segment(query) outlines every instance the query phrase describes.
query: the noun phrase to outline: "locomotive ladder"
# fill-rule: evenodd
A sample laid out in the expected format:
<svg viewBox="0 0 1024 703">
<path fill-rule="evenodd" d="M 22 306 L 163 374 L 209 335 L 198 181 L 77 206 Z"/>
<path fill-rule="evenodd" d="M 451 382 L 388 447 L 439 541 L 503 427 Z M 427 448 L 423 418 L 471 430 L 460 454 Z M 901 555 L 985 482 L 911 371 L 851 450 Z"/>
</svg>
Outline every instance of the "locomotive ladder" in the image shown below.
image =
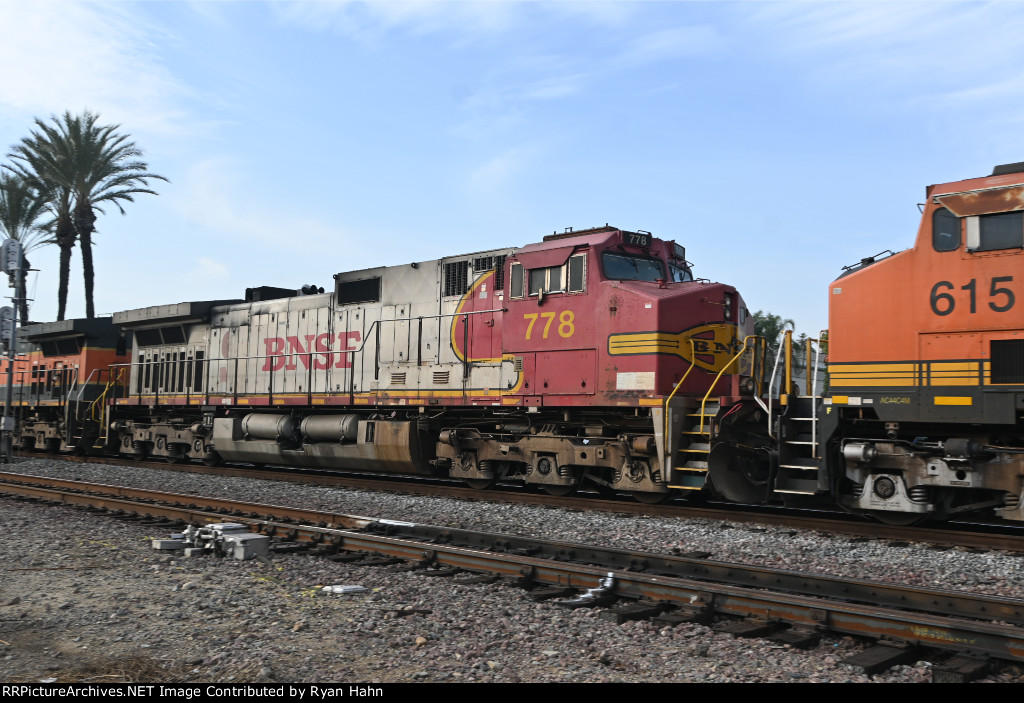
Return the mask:
<svg viewBox="0 0 1024 703">
<path fill-rule="evenodd" d="M 759 337 L 752 335 L 744 337 L 742 344 L 736 354 L 721 367 L 702 399 L 694 406 L 688 406 L 683 416 L 683 425 L 680 431 L 680 443 L 684 445 L 678 451 L 678 466 L 673 465 L 669 487 L 682 490 L 700 490 L 704 488 L 709 470 L 709 458 L 711 446 L 711 420 L 718 415 L 721 406 L 719 400 L 711 398 L 712 393 L 725 371 L 730 368 L 748 351 L 753 351 L 756 358 Z M 692 363 L 666 401 L 666 411 L 670 401 L 694 367 Z M 695 358 L 694 340 L 690 338 L 691 358 Z M 669 429 L 666 420 L 666 435 Z"/>
<path fill-rule="evenodd" d="M 779 419 L 778 455 L 779 459 L 778 471 L 774 484 L 774 493 L 804 495 L 813 495 L 819 490 L 820 462 L 817 432 L 818 412 L 822 399 L 817 393 L 817 377 L 821 350 L 820 339 L 806 339 L 805 362 L 809 395 L 789 395 L 784 410 Z M 786 382 L 791 383 L 791 359 L 792 331 L 786 331 L 785 347 L 786 357 Z M 813 368 L 810 363 L 812 343 L 818 343 L 815 353 Z"/>
<path fill-rule="evenodd" d="M 790 402 L 780 419 L 779 454 L 778 472 L 774 484 L 774 493 L 813 495 L 818 489 L 819 461 L 817 457 L 817 443 L 814 431 L 816 407 L 821 401 L 821 397 L 809 396 L 796 396 L 790 398 Z"/>
<path fill-rule="evenodd" d="M 718 400 L 703 403 L 703 410 L 699 403 L 694 407 L 688 408 L 683 417 L 683 428 L 680 433 L 682 442 L 687 444 L 678 450 L 678 465 L 673 468 L 671 488 L 683 490 L 700 490 L 704 487 L 708 470 L 708 458 L 710 451 L 710 422 L 718 413 L 720 406 Z"/>
</svg>

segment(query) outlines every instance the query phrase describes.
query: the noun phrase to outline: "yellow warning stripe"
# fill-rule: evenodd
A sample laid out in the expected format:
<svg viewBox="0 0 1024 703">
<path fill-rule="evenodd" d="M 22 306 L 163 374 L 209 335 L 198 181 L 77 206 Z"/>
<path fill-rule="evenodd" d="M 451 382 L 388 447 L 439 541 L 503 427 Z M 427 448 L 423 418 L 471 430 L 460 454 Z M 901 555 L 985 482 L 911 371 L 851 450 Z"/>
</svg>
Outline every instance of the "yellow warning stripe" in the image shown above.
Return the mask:
<svg viewBox="0 0 1024 703">
<path fill-rule="evenodd" d="M 977 372 L 979 367 L 979 362 L 931 362 L 929 365 L 930 370 L 933 374 L 937 372 L 949 372 L 958 371 Z"/>
<path fill-rule="evenodd" d="M 973 405 L 973 398 L 960 396 L 936 396 L 934 399 L 934 404 L 940 406 L 969 406 Z"/>
<path fill-rule="evenodd" d="M 608 342 L 609 354 L 614 355 L 643 354 L 661 353 L 676 354 L 683 357 L 681 335 L 658 332 L 649 332 L 636 334 L 617 334 L 610 337 Z"/>
<path fill-rule="evenodd" d="M 862 364 L 830 364 L 828 368 L 829 373 L 857 373 L 900 372 L 916 372 L 918 368 L 918 363 L 884 363 Z"/>
<path fill-rule="evenodd" d="M 833 377 L 830 381 L 830 387 L 913 387 L 918 385 L 915 378 L 904 379 L 890 378 L 869 378 L 847 379 L 837 379 Z"/>
</svg>

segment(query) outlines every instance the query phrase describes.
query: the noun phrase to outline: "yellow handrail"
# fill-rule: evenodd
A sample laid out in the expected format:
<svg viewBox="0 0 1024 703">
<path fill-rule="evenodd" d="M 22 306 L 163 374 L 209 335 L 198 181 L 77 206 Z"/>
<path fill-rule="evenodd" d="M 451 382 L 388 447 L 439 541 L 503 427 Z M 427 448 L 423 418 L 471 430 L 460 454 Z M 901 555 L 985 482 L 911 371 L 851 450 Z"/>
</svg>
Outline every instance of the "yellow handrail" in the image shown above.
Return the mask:
<svg viewBox="0 0 1024 703">
<path fill-rule="evenodd" d="M 107 384 L 102 392 L 90 405 L 90 419 L 96 420 L 96 409 L 97 405 L 101 405 L 110 389 L 116 384 L 121 381 L 124 373 L 124 368 L 120 368 L 118 372 L 117 376 L 112 378 Z"/>
<path fill-rule="evenodd" d="M 691 348 L 691 362 L 690 366 L 675 386 L 673 390 L 666 399 L 664 405 L 664 425 L 663 440 L 664 452 L 663 457 L 669 456 L 669 403 L 686 379 L 696 365 L 694 362 L 695 356 L 695 345 L 692 336 L 689 340 Z"/>
<path fill-rule="evenodd" d="M 730 366 L 738 360 L 747 349 L 748 345 L 748 340 L 758 338 L 757 335 L 749 335 L 744 338 L 740 351 L 727 363 L 723 366 L 716 376 L 702 400 L 700 412 L 700 434 L 704 433 L 703 423 L 704 421 L 704 410 L 707 401 L 722 375 Z"/>
</svg>

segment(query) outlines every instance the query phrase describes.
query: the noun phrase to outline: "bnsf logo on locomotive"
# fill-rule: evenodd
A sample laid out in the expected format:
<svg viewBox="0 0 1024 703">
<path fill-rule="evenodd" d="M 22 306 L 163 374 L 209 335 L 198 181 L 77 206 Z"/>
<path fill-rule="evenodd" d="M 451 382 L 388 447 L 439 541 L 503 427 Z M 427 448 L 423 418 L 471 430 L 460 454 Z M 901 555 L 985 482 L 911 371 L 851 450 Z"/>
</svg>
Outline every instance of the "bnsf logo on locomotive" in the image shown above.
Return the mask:
<svg viewBox="0 0 1024 703">
<path fill-rule="evenodd" d="M 361 339 L 361 332 L 355 331 L 336 334 L 324 333 L 317 335 L 304 335 L 305 347 L 298 336 L 276 337 L 267 337 L 262 340 L 267 356 L 261 371 L 293 370 L 300 363 L 308 370 L 312 362 L 312 369 L 322 370 L 328 368 L 333 364 L 334 368 L 344 369 L 352 366 L 350 351 L 354 350 L 355 346 Z M 332 343 L 340 343 L 339 349 L 331 349 Z"/>
</svg>

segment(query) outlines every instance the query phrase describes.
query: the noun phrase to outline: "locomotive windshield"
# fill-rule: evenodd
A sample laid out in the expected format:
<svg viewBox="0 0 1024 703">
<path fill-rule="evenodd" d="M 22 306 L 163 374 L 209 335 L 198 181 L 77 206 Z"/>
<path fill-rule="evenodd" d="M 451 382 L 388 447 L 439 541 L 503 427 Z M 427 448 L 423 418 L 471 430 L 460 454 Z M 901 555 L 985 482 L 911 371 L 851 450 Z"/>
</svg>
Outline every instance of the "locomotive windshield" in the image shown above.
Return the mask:
<svg viewBox="0 0 1024 703">
<path fill-rule="evenodd" d="M 619 253 L 605 252 L 602 257 L 603 272 L 606 278 L 614 280 L 630 280 L 647 281 L 668 280 L 665 271 L 664 262 L 660 260 Z"/>
<path fill-rule="evenodd" d="M 671 278 L 672 282 L 688 282 L 693 280 L 692 270 L 688 267 L 680 267 L 674 264 L 670 264 Z"/>
</svg>

